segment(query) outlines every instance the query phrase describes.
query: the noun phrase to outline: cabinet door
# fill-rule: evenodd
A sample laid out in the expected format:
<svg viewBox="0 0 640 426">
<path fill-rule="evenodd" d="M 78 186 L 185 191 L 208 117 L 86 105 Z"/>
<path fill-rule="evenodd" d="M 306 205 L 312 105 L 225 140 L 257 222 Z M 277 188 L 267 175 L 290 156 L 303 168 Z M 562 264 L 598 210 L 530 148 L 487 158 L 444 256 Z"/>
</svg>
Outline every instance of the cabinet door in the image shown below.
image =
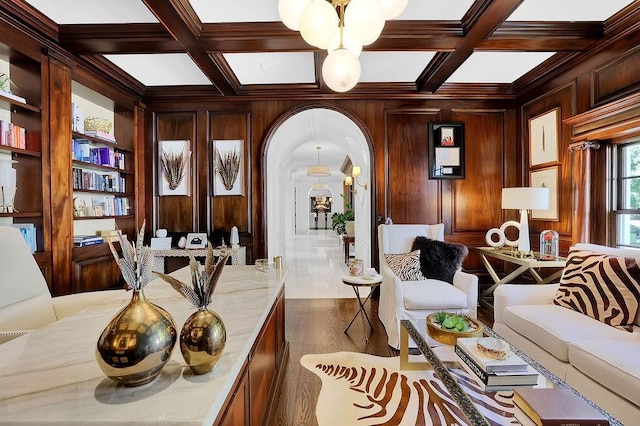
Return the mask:
<svg viewBox="0 0 640 426">
<path fill-rule="evenodd" d="M 249 424 L 249 407 L 248 392 L 249 388 L 248 383 L 248 376 L 246 368 L 242 371 L 242 375 L 234 390 L 228 405 L 222 417 L 214 424 L 225 426 L 244 426 Z"/>
<path fill-rule="evenodd" d="M 270 314 L 266 322 L 260 337 L 252 353 L 249 366 L 249 378 L 251 405 L 251 425 L 262 425 L 268 406 L 271 386 L 276 373 L 276 341 L 277 331 L 275 317 L 275 309 L 273 309 Z"/>
</svg>

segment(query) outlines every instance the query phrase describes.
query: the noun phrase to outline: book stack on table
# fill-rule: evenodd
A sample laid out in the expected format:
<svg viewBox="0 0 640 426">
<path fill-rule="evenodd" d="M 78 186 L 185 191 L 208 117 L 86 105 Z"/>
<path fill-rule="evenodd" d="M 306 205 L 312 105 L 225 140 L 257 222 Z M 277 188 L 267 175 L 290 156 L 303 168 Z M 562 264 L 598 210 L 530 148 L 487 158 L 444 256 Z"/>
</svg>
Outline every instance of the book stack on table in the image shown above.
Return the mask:
<svg viewBox="0 0 640 426">
<path fill-rule="evenodd" d="M 92 235 L 75 235 L 74 238 L 74 247 L 80 247 L 92 245 L 97 244 L 101 244 L 105 241 L 102 236 Z"/>
<path fill-rule="evenodd" d="M 511 390 L 518 387 L 530 387 L 537 384 L 539 374 L 521 358 L 510 351 L 505 359 L 493 359 L 480 352 L 477 347 L 477 342 L 478 338 L 458 338 L 454 350 L 464 368 L 478 378 L 483 386 L 485 391 L 489 392 L 507 390 Z"/>
<path fill-rule="evenodd" d="M 514 406 L 514 417 L 524 426 L 608 426 L 609 422 L 606 418 L 569 389 L 551 388 L 520 388 L 515 390 L 513 398 Z"/>
</svg>

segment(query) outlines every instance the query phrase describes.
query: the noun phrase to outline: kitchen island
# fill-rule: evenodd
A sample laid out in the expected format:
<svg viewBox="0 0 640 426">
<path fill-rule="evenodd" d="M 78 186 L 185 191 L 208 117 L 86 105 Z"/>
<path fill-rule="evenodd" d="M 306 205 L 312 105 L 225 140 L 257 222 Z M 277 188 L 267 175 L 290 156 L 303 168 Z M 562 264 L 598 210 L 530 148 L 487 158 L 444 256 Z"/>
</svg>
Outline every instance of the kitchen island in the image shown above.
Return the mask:
<svg viewBox="0 0 640 426">
<path fill-rule="evenodd" d="M 95 348 L 98 337 L 113 315 L 128 303 L 131 292 L 120 294 L 112 300 L 37 330 L 0 346 L 0 424 L 43 425 L 59 424 L 72 425 L 133 425 L 155 423 L 166 425 L 261 424 L 269 418 L 288 357 L 288 345 L 284 338 L 284 288 L 286 270 L 259 272 L 252 266 L 226 266 L 209 307 L 224 320 L 227 332 L 227 342 L 223 356 L 212 372 L 200 376 L 194 375 L 184 361 L 177 342 L 170 359 L 156 380 L 140 387 L 123 387 L 104 376 L 95 359 Z M 150 282 L 144 291 L 148 299 L 167 310 L 174 318 L 178 332 L 187 318 L 195 309 L 168 284 L 158 279 Z M 188 267 L 171 274 L 184 281 L 190 280 Z"/>
</svg>

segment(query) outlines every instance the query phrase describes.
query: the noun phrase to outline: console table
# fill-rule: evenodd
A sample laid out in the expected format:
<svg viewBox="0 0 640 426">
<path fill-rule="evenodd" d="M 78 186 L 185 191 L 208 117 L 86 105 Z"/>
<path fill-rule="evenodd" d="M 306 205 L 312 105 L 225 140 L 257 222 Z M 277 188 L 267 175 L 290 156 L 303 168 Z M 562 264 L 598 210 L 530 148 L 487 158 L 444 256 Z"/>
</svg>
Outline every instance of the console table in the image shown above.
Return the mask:
<svg viewBox="0 0 640 426">
<path fill-rule="evenodd" d="M 201 249 L 190 249 L 173 248 L 169 249 L 153 249 L 154 255 L 154 265 L 153 270 L 158 271 L 165 272 L 165 266 L 164 257 L 189 257 L 189 253 L 196 257 L 205 257 L 207 252 L 207 248 Z M 220 248 L 218 247 L 214 248 L 214 256 L 223 256 L 226 250 L 231 253 L 231 265 L 246 265 L 246 247 L 242 246 L 236 247 Z"/>
<path fill-rule="evenodd" d="M 110 300 L 0 345 L 0 425 L 135 425 L 157 423 L 168 426 L 271 424 L 270 418 L 288 358 L 288 345 L 284 337 L 284 288 L 286 269 L 262 273 L 250 265 L 224 268 L 210 306 L 224 321 L 227 331 L 227 341 L 223 355 L 212 372 L 199 376 L 193 375 L 183 359 L 177 342 L 168 362 L 155 380 L 143 386 L 129 388 L 118 385 L 103 374 L 94 358 L 98 336 L 111 319 L 131 298 L 131 292 L 118 293 Z M 169 312 L 179 330 L 195 308 L 166 283 L 157 278 L 145 287 L 146 297 Z M 188 266 L 172 273 L 177 279 L 190 281 L 190 274 Z"/>
<path fill-rule="evenodd" d="M 539 253 L 534 252 L 532 257 L 520 257 L 504 249 L 487 247 L 476 247 L 475 249 L 480 255 L 483 263 L 494 282 L 492 286 L 479 295 L 479 302 L 487 306 L 492 306 L 485 299 L 492 294 L 499 285 L 512 282 L 516 278 L 528 271 L 538 284 L 545 284 L 553 282 L 559 278 L 566 263 L 566 258 L 559 257 L 554 260 L 540 260 Z M 489 257 L 498 259 L 518 266 L 515 270 L 502 278 L 500 278 L 488 259 Z M 542 277 L 538 271 L 540 269 L 558 269 L 546 277 Z"/>
</svg>

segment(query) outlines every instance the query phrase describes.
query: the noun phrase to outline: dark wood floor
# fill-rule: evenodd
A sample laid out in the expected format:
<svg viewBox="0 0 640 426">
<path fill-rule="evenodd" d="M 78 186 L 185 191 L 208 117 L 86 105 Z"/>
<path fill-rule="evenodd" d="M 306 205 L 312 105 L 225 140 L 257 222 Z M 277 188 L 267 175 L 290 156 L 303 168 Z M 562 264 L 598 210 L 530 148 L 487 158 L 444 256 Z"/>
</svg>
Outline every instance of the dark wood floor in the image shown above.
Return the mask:
<svg viewBox="0 0 640 426">
<path fill-rule="evenodd" d="M 387 335 L 377 315 L 377 301 L 373 299 L 370 307 L 367 303 L 367 310 L 375 328 L 366 342 L 365 337 L 369 332 L 369 325 L 359 316 L 346 334 L 342 332 L 357 310 L 357 301 L 353 299 L 286 299 L 286 337 L 290 345 L 290 354 L 285 375 L 277 405 L 274 424 L 283 426 L 296 425 L 316 425 L 315 408 L 321 385 L 320 379 L 300 365 L 300 358 L 306 353 L 328 353 L 342 351 L 358 352 L 382 356 L 396 356 L 398 352 L 387 345 Z M 478 314 L 479 319 L 489 325 L 493 324 L 493 313 L 482 308 Z"/>
</svg>

